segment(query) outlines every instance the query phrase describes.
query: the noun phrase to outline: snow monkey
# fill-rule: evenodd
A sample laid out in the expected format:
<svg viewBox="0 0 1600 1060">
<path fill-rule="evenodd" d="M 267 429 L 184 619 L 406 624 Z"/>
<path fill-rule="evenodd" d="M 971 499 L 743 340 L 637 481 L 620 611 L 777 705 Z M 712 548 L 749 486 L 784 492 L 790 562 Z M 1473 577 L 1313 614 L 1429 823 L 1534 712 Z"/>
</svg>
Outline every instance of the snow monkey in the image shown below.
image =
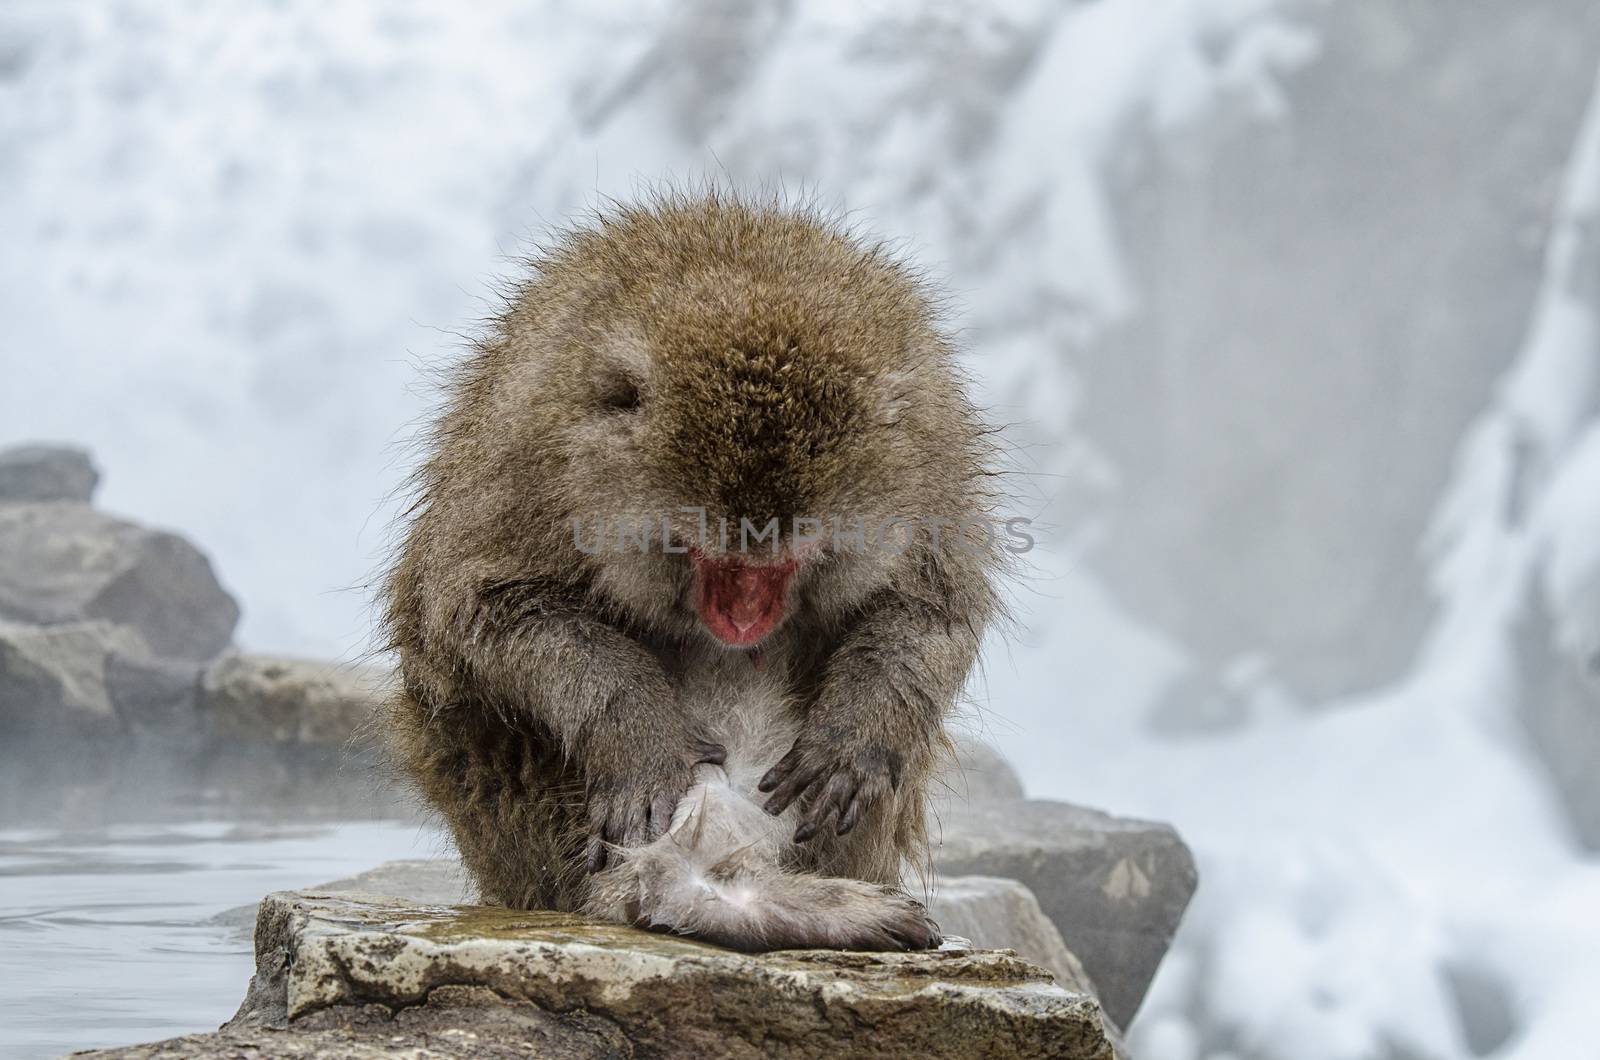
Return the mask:
<svg viewBox="0 0 1600 1060">
<path fill-rule="evenodd" d="M 949 742 L 944 729 L 995 609 L 996 549 L 967 526 L 986 518 L 991 448 L 921 281 L 893 257 L 811 210 L 710 192 L 614 208 L 553 241 L 448 380 L 385 590 L 385 628 L 403 679 L 385 718 L 396 760 L 447 824 L 485 902 L 576 911 L 748 950 L 808 947 L 903 949 L 938 945 L 938 930 L 900 884 L 903 870 L 926 861 L 926 789 Z"/>
</svg>

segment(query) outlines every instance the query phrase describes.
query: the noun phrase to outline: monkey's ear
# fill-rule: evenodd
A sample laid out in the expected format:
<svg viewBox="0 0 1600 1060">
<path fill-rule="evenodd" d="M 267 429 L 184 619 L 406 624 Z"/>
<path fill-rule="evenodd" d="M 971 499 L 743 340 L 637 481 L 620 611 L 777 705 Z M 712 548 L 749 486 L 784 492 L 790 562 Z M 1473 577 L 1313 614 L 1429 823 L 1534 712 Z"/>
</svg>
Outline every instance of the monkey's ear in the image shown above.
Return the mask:
<svg viewBox="0 0 1600 1060">
<path fill-rule="evenodd" d="M 643 406 L 646 387 L 651 367 L 650 360 L 640 336 L 630 333 L 614 335 L 604 346 L 596 359 L 593 393 L 596 406 L 604 412 L 635 412 Z"/>
<path fill-rule="evenodd" d="M 875 421 L 882 426 L 893 426 L 899 423 L 903 415 L 912 405 L 912 395 L 914 384 L 908 371 L 890 371 L 880 375 L 874 380 L 875 398 Z"/>
<path fill-rule="evenodd" d="M 604 411 L 621 413 L 634 412 L 642 407 L 643 401 L 641 381 L 627 371 L 614 367 L 608 367 L 596 382 L 595 396 L 597 405 Z"/>
</svg>

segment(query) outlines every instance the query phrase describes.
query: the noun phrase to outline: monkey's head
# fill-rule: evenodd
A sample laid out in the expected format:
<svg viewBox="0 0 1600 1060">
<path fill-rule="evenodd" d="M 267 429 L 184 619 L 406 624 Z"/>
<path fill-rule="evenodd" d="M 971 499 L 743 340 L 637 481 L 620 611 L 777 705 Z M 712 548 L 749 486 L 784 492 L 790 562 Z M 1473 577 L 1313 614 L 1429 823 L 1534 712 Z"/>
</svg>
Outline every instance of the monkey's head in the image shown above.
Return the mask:
<svg viewBox="0 0 1600 1060">
<path fill-rule="evenodd" d="M 634 619 L 658 625 L 699 628 L 730 647 L 757 645 L 800 607 L 838 614 L 885 584 L 913 552 L 906 527 L 926 518 L 962 519 L 971 512 L 981 463 L 978 427 L 927 299 L 915 278 L 885 255 L 811 216 L 713 199 L 622 213 L 570 238 L 541 268 L 522 299 L 525 330 L 517 362 L 526 384 L 513 389 L 542 410 L 518 444 L 551 447 L 559 492 L 552 510 L 570 523 L 572 559 L 590 569 L 594 589 Z"/>
</svg>

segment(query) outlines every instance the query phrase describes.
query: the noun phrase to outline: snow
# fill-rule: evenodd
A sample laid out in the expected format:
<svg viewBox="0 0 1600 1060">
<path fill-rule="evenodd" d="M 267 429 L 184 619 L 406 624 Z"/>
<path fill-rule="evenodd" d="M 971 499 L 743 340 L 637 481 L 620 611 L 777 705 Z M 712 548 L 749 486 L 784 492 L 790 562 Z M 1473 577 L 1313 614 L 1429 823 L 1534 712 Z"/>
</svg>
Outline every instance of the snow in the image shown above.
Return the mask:
<svg viewBox="0 0 1600 1060">
<path fill-rule="evenodd" d="M 1544 290 L 1527 338 L 1494 402 L 1468 434 L 1432 533 L 1430 556 L 1441 613 L 1413 672 L 1393 689 L 1294 720 L 1270 719 L 1205 746 L 1142 747 L 1135 771 L 1088 782 L 1068 764 L 1066 789 L 1103 788 L 1110 804 L 1176 820 L 1199 852 L 1204 880 L 1176 958 L 1164 971 L 1135 1033 L 1135 1048 L 1148 1060 L 1185 1060 L 1203 1055 L 1183 1021 L 1198 1014 L 1205 1038 L 1255 1054 L 1316 1060 L 1368 1056 L 1555 1058 L 1593 1055 L 1592 1009 L 1600 984 L 1600 863 L 1578 853 L 1510 715 L 1517 696 L 1510 637 L 1531 592 L 1546 591 L 1564 618 L 1570 593 L 1600 573 L 1600 423 L 1592 388 L 1600 355 L 1592 303 L 1582 301 L 1578 268 L 1593 256 L 1593 223 L 1600 169 L 1600 92 L 1598 86 L 1569 171 L 1566 198 L 1552 238 Z M 1510 1011 L 1495 1041 L 1473 1042 L 1474 1011 L 1449 986 L 1466 971 L 1500 997 Z"/>
<path fill-rule="evenodd" d="M 1131 620 L 1078 560 L 1102 524 L 1061 510 L 1061 481 L 1113 490 L 1119 471 L 1073 431 L 1080 395 L 1065 349 L 1141 310 L 1109 195 L 1108 172 L 1140 136 L 1172 137 L 1222 114 L 1293 123 L 1282 76 L 1321 56 L 1306 4 L 1287 0 L 1033 0 L 742 5 L 503 0 L 212 5 L 161 0 L 10 0 L 0 12 L 0 440 L 54 437 L 90 444 L 105 473 L 101 503 L 201 541 L 247 609 L 240 639 L 250 648 L 341 656 L 361 647 L 368 631 L 366 577 L 379 560 L 412 426 L 429 404 L 422 370 L 457 352 L 528 239 L 579 210 L 664 178 L 786 188 L 850 208 L 866 227 L 893 237 L 946 284 L 987 404 L 1020 427 L 1026 506 L 1044 533 L 1017 594 L 1018 634 L 992 644 L 978 688 L 986 730 L 1021 768 L 1032 792 L 1175 822 L 1198 852 L 1203 886 L 1131 1037 L 1141 1060 L 1342 1060 L 1394 1056 L 1555 1060 L 1594 1054 L 1588 1011 L 1600 990 L 1600 864 L 1578 852 L 1516 726 L 1509 632 L 1533 592 L 1545 593 L 1566 637 L 1596 636 L 1575 600 L 1600 574 L 1600 338 L 1590 266 L 1600 191 L 1600 102 L 1579 136 L 1528 336 L 1491 403 L 1464 438 L 1423 551 L 1440 610 L 1413 670 L 1394 687 L 1348 702 L 1300 706 L 1273 685 L 1263 659 L 1241 658 L 1228 680 L 1247 695 L 1250 716 L 1228 732 L 1176 739 L 1150 733 L 1146 709 L 1185 669 L 1184 651 Z"/>
</svg>

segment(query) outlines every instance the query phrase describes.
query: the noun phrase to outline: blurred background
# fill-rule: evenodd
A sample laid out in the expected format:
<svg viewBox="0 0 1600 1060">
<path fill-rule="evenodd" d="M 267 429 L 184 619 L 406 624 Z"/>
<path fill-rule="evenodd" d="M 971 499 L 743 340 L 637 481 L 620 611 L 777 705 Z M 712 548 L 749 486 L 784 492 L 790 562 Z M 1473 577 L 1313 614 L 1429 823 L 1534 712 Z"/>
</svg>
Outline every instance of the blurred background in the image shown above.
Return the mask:
<svg viewBox="0 0 1600 1060">
<path fill-rule="evenodd" d="M 1590 1012 L 1600 989 L 1600 42 L 1600 8 L 1590 0 L 950 0 L 875 2 L 206 2 L 10 0 L 0 10 L 0 445 L 44 438 L 89 446 L 104 476 L 98 505 L 197 541 L 244 609 L 236 640 L 251 650 L 353 659 L 368 644 L 371 572 L 381 560 L 411 431 L 431 404 L 423 369 L 456 355 L 531 239 L 577 213 L 675 179 L 810 195 L 903 249 L 947 288 L 982 402 L 1011 429 L 1016 510 L 1037 520 L 1040 544 L 1014 591 L 1019 629 L 992 642 L 975 692 L 983 732 L 1018 765 L 1030 792 L 1173 822 L 1195 849 L 1203 882 L 1129 1038 L 1139 1060 L 1560 1060 L 1596 1054 Z"/>
</svg>

